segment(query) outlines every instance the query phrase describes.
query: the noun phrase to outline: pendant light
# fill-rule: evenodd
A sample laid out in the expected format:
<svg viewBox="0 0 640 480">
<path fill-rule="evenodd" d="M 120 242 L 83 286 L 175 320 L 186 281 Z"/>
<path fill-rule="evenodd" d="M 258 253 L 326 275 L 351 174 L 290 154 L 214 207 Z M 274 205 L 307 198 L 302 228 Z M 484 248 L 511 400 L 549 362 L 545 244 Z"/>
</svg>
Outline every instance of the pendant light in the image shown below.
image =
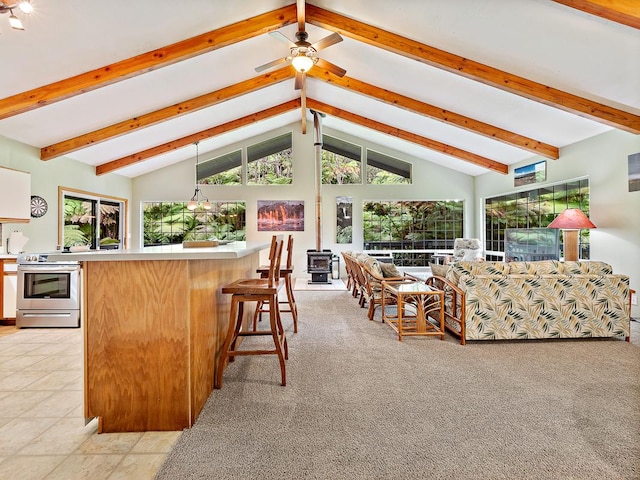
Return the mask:
<svg viewBox="0 0 640 480">
<path fill-rule="evenodd" d="M 198 148 L 199 142 L 195 142 L 194 144 L 196 147 L 196 155 L 195 178 L 195 189 L 194 194 L 191 199 L 187 203 L 187 210 L 193 211 L 197 209 L 200 204 L 204 210 L 211 210 L 211 204 L 206 196 L 203 195 L 200 190 L 198 184 L 198 176 L 199 154 Z"/>
</svg>

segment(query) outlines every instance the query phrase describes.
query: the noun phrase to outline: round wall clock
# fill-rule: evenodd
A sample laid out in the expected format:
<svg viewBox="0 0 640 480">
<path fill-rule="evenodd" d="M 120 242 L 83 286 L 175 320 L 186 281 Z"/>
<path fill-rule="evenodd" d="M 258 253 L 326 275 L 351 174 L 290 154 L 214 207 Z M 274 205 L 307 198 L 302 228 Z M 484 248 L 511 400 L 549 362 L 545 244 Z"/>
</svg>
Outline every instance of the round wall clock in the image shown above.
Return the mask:
<svg viewBox="0 0 640 480">
<path fill-rule="evenodd" d="M 34 194 L 31 198 L 30 206 L 31 212 L 31 216 L 35 218 L 42 217 L 46 213 L 48 209 L 48 205 L 45 199 Z"/>
</svg>

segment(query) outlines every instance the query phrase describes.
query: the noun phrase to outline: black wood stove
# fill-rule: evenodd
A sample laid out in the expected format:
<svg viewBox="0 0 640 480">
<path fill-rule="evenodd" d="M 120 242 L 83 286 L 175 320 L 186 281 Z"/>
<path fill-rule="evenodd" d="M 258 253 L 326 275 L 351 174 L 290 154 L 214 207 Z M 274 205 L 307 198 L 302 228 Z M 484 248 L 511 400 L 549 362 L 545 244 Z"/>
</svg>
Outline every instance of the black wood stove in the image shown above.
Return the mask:
<svg viewBox="0 0 640 480">
<path fill-rule="evenodd" d="M 320 251 L 316 250 L 307 250 L 307 272 L 311 274 L 311 280 L 307 283 L 312 284 L 331 284 L 332 262 L 332 252 L 329 250 L 324 250 Z"/>
</svg>

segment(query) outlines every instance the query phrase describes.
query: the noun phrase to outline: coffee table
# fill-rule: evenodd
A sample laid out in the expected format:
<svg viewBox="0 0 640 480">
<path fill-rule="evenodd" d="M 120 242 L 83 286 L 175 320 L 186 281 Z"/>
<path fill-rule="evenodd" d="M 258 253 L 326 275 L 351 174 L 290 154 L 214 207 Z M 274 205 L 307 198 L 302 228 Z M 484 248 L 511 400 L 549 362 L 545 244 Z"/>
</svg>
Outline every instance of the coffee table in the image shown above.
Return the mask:
<svg viewBox="0 0 640 480">
<path fill-rule="evenodd" d="M 398 333 L 398 341 L 402 341 L 403 336 L 439 336 L 444 341 L 445 330 L 444 323 L 444 292 L 433 288 L 422 282 L 398 283 L 382 282 L 382 319 Z M 395 316 L 387 307 L 395 304 L 396 308 Z"/>
</svg>

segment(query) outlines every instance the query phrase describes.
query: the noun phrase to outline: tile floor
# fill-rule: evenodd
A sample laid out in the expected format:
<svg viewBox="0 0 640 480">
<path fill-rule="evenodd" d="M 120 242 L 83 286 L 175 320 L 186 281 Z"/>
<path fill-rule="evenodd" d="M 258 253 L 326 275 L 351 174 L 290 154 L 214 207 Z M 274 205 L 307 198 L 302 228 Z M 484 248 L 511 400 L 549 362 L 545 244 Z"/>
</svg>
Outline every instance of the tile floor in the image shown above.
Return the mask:
<svg viewBox="0 0 640 480">
<path fill-rule="evenodd" d="M 13 327 L 0 326 L 0 480 L 10 479 L 31 480 L 118 479 L 137 480 L 152 479 L 181 432 L 157 432 L 97 434 L 97 420 L 84 425 L 82 401 L 82 346 L 80 329 L 17 329 Z"/>
</svg>

